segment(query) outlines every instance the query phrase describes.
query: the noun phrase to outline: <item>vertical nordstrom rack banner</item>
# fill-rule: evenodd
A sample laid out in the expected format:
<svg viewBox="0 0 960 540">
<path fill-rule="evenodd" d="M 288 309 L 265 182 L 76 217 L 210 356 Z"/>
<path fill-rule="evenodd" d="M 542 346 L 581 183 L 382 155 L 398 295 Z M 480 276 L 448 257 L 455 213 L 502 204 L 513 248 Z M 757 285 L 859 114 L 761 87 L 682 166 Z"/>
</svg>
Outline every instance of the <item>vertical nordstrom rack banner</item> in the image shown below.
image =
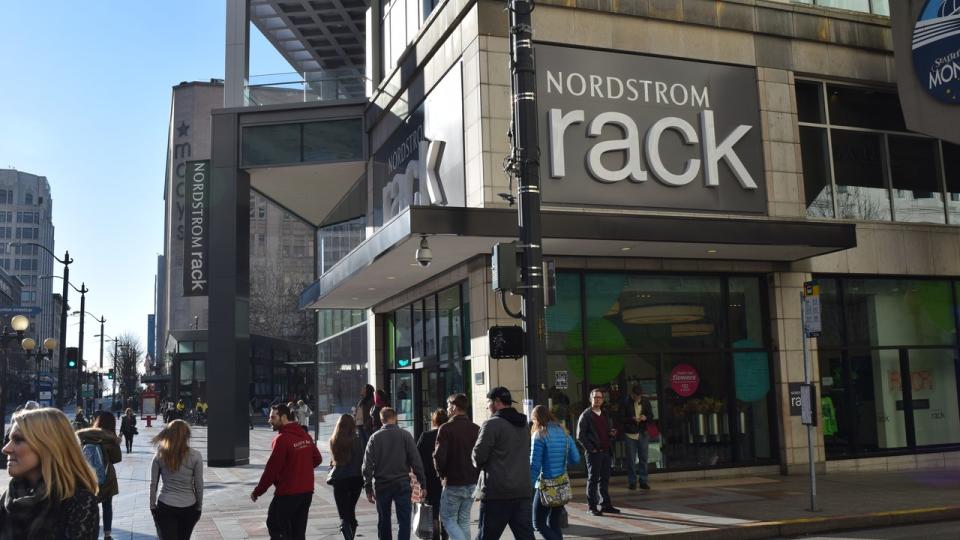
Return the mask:
<svg viewBox="0 0 960 540">
<path fill-rule="evenodd" d="M 184 296 L 206 296 L 208 292 L 209 216 L 210 160 L 187 161 L 185 204 L 186 205 L 184 228 L 185 233 L 184 246 L 184 281 L 183 286 Z"/>
<path fill-rule="evenodd" d="M 766 213 L 766 200 L 756 72 L 754 68 L 536 44 L 541 165 L 546 173 L 541 182 L 542 199 L 545 204 L 618 206 L 753 213 Z"/>
</svg>

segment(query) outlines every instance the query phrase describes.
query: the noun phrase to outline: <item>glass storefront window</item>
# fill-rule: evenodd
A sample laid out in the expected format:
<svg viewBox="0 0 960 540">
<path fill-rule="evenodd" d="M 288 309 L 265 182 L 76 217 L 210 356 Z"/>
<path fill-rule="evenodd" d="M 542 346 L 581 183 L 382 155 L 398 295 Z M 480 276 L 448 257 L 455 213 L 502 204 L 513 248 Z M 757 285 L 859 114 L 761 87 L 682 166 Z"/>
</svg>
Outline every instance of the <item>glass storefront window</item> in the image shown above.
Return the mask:
<svg viewBox="0 0 960 540">
<path fill-rule="evenodd" d="M 548 387 L 546 397 L 548 406 L 554 415 L 570 432 L 575 434 L 577 418 L 586 406 L 586 402 L 584 386 L 585 382 L 584 365 L 583 357 L 579 355 L 561 355 L 547 354 L 542 377 Z"/>
<path fill-rule="evenodd" d="M 730 404 L 728 395 L 729 365 L 716 354 L 665 354 L 660 383 L 664 389 L 664 401 L 661 407 L 660 429 L 665 438 L 664 449 L 664 464 L 670 468 L 719 466 L 732 462 L 731 432 L 728 413 Z"/>
<path fill-rule="evenodd" d="M 847 344 L 853 346 L 954 345 L 956 331 L 952 303 L 950 282 L 937 280 L 845 279 L 844 284 L 844 318 L 847 324 Z"/>
<path fill-rule="evenodd" d="M 944 164 L 944 174 L 946 181 L 947 203 L 950 224 L 956 224 L 960 223 L 960 146 L 944 142 L 942 142 L 942 156 Z"/>
<path fill-rule="evenodd" d="M 899 372 L 900 355 L 898 350 L 853 351 L 849 353 L 849 378 L 852 396 L 852 404 L 851 416 L 856 425 L 853 431 L 855 446 L 863 452 L 905 448 L 907 444 L 906 421 L 902 404 L 903 396 L 899 378 L 891 375 Z"/>
<path fill-rule="evenodd" d="M 580 324 L 581 314 L 580 289 L 580 274 L 568 272 L 559 272 L 556 281 L 557 300 L 554 305 L 546 308 L 546 346 L 548 351 L 558 351 L 570 349 L 577 350 L 582 347 L 582 328 Z"/>
<path fill-rule="evenodd" d="M 453 287 L 440 292 L 437 296 L 439 324 L 439 341 L 440 363 L 449 363 L 463 356 L 462 350 L 463 340 L 463 322 L 461 316 L 459 287 Z"/>
<path fill-rule="evenodd" d="M 883 140 L 882 135 L 866 132 L 833 130 L 831 134 L 834 171 L 836 176 L 837 192 L 837 209 L 839 218 L 881 221 L 889 221 L 891 216 L 889 194 L 884 178 L 883 161 Z"/>
<path fill-rule="evenodd" d="M 759 281 L 755 278 L 736 278 L 729 278 L 729 297 L 727 309 L 727 321 L 730 343 L 733 348 L 762 348 L 764 341 L 762 307 Z"/>
<path fill-rule="evenodd" d="M 832 187 L 830 175 L 830 163 L 827 133 L 826 128 L 806 126 L 800 126 L 800 136 L 801 142 L 805 200 L 807 208 L 807 215 L 811 217 L 834 217 Z"/>
<path fill-rule="evenodd" d="M 405 368 L 410 367 L 412 360 L 412 339 L 413 331 L 410 306 L 395 311 L 394 315 L 395 335 L 395 355 L 397 368 Z"/>
<path fill-rule="evenodd" d="M 843 335 L 845 323 L 842 313 L 838 288 L 839 284 L 837 279 L 829 278 L 817 278 L 820 286 L 821 324 L 822 330 L 817 342 L 821 348 L 828 347 L 839 347 L 843 342 Z"/>
<path fill-rule="evenodd" d="M 911 391 L 913 414 L 917 446 L 960 443 L 960 409 L 958 405 L 957 382 L 955 370 L 957 353 L 951 350 L 925 349 L 911 349 L 909 355 L 910 377 L 908 383 Z M 895 376 L 892 372 L 889 377 L 899 379 L 903 376 L 897 371 Z"/>
</svg>

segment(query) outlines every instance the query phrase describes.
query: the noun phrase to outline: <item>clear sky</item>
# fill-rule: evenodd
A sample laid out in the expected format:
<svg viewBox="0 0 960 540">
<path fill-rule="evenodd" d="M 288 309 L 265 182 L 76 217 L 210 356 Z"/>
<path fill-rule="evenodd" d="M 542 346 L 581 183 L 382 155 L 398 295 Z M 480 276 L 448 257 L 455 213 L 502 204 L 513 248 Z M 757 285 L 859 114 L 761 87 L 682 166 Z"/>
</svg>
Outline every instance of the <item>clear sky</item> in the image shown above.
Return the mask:
<svg viewBox="0 0 960 540">
<path fill-rule="evenodd" d="M 91 2 L 56 0 L 41 4 L 24 1 L 6 2 L 3 9 L 3 30 L 0 34 L 0 169 L 9 167 L 47 177 L 52 187 L 55 250 L 60 257 L 66 249 L 75 261 L 71 266 L 70 282 L 88 286 L 86 310 L 107 319 L 106 334 L 114 337 L 128 332 L 138 335 L 146 351 L 147 315 L 152 313 L 157 254 L 163 250 L 163 188 L 171 88 L 180 82 L 224 77 L 225 0 L 165 0 L 161 2 L 102 0 Z M 254 29 L 252 33 L 251 74 L 292 71 Z M 99 350 L 99 324 L 87 317 L 84 357 L 96 361 Z M 69 318 L 68 346 L 77 345 L 78 317 Z M 79 297 L 71 290 L 71 309 L 79 309 Z M 55 263 L 55 273 L 62 274 L 62 266 Z"/>
</svg>

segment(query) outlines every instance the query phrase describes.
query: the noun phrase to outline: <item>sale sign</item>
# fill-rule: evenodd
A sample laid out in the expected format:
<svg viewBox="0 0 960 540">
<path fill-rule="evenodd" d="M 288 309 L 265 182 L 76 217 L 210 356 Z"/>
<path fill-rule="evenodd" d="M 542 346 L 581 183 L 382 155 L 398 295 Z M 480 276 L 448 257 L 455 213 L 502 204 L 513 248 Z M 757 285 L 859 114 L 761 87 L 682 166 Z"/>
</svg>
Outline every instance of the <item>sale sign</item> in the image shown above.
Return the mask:
<svg viewBox="0 0 960 540">
<path fill-rule="evenodd" d="M 688 397 L 694 394 L 699 386 L 700 378 L 698 372 L 694 367 L 687 364 L 679 364 L 672 369 L 670 376 L 671 387 L 680 397 Z"/>
</svg>

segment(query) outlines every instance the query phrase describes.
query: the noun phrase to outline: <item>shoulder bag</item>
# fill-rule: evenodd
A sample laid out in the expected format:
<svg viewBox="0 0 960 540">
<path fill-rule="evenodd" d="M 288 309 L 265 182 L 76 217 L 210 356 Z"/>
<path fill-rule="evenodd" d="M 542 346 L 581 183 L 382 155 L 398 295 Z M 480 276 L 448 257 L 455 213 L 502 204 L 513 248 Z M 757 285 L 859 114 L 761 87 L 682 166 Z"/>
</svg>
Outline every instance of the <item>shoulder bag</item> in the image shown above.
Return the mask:
<svg viewBox="0 0 960 540">
<path fill-rule="evenodd" d="M 572 501 L 572 494 L 570 482 L 566 467 L 569 449 L 569 437 L 564 433 L 565 442 L 564 461 L 564 472 L 555 478 L 548 479 L 544 478 L 542 472 L 539 480 L 540 502 L 543 506 L 550 507 L 561 507 Z"/>
</svg>

